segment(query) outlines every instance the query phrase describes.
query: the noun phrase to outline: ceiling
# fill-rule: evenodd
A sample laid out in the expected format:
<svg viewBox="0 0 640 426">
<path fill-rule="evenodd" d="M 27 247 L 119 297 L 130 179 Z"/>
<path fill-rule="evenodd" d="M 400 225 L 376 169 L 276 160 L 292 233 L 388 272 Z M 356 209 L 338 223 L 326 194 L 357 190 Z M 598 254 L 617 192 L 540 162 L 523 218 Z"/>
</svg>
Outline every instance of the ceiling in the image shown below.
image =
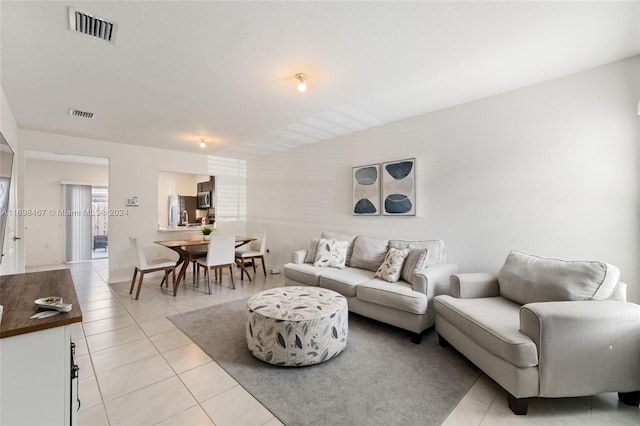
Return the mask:
<svg viewBox="0 0 640 426">
<path fill-rule="evenodd" d="M 508 91 L 640 54 L 640 2 L 354 2 L 74 1 L 0 1 L 0 73 L 2 87 L 20 128 L 130 144 L 238 158 L 269 154 Z M 69 30 L 68 5 L 118 24 L 115 44 Z M 298 93 L 294 76 L 301 71 L 309 75 L 307 92 Z M 69 108 L 95 113 L 93 120 L 69 116 Z M 199 148 L 200 137 L 206 139 L 207 148 Z"/>
</svg>

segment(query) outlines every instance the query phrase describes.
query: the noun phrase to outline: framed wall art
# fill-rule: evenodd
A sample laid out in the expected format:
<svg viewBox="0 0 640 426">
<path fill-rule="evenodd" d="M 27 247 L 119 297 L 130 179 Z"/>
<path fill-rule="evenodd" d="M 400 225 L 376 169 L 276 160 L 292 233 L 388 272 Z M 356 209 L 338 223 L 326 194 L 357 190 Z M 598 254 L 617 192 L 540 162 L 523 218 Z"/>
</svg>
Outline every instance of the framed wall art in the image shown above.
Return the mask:
<svg viewBox="0 0 640 426">
<path fill-rule="evenodd" d="M 382 184 L 382 206 L 384 215 L 399 216 L 415 216 L 416 212 L 415 204 L 415 158 L 383 163 L 381 172 Z"/>
<path fill-rule="evenodd" d="M 352 213 L 355 215 L 380 215 L 380 164 L 362 166 L 354 167 L 352 177 L 353 187 L 353 198 Z"/>
</svg>

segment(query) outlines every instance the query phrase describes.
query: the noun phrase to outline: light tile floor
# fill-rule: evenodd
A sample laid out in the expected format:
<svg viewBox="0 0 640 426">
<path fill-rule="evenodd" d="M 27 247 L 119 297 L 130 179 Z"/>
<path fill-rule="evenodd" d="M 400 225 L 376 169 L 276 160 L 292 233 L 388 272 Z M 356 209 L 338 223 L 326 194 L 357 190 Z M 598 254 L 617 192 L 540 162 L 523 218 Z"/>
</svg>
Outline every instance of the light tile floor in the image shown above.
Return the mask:
<svg viewBox="0 0 640 426">
<path fill-rule="evenodd" d="M 176 298 L 159 288 L 160 277 L 145 278 L 145 283 L 138 301 L 128 294 L 130 281 L 108 285 L 108 264 L 106 258 L 89 262 L 28 268 L 27 272 L 70 267 L 84 319 L 82 324 L 73 326 L 72 338 L 77 344 L 76 361 L 80 366 L 79 391 L 82 402 L 79 418 L 79 426 L 122 425 L 259 425 L 274 426 L 282 424 L 230 376 L 169 321 L 165 316 L 244 298 L 264 289 L 284 285 L 283 275 L 255 276 L 253 283 L 236 281 L 236 290 L 231 289 L 227 273 L 222 285 L 213 284 L 212 295 L 206 294 L 203 286 L 182 285 Z M 580 398 L 548 399 L 531 400 L 528 416 L 515 416 L 508 409 L 505 392 L 487 376 L 481 375 L 443 424 L 448 426 L 473 425 L 640 425 L 640 409 L 619 404 L 615 393 Z"/>
</svg>

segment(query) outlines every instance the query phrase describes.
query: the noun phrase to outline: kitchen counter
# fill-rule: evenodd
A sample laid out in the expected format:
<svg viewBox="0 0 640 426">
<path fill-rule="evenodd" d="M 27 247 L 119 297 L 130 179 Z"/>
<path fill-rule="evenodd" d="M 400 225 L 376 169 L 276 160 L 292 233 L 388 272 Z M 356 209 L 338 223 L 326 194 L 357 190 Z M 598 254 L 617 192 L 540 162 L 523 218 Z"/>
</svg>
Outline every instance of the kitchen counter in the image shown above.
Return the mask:
<svg viewBox="0 0 640 426">
<path fill-rule="evenodd" d="M 192 225 L 188 226 L 166 227 L 158 227 L 158 232 L 201 232 L 201 231 L 203 227 L 202 225 Z M 203 225 L 209 227 L 215 230 L 215 226 L 212 224 L 206 224 L 208 225 Z"/>
<path fill-rule="evenodd" d="M 0 327 L 0 378 L 0 424 L 20 426 L 52 425 L 77 426 L 77 412 L 79 408 L 78 381 L 78 367 L 75 363 L 74 348 L 71 337 L 73 324 L 82 322 L 82 315 L 70 270 L 64 269 L 32 273 L 0 276 L 0 301 L 4 310 Z M 65 302 L 74 305 L 71 311 L 43 319 L 30 319 L 29 317 L 39 311 L 33 301 L 47 296 L 60 296 Z"/>
<path fill-rule="evenodd" d="M 0 327 L 0 338 L 8 337 L 82 322 L 82 315 L 71 274 L 68 269 L 59 270 L 0 276 L 0 302 L 3 306 L 3 312 Z M 37 299 L 50 296 L 61 296 L 64 303 L 70 303 L 74 306 L 71 311 L 42 319 L 29 319 L 29 317 L 39 311 L 34 302 Z"/>
</svg>

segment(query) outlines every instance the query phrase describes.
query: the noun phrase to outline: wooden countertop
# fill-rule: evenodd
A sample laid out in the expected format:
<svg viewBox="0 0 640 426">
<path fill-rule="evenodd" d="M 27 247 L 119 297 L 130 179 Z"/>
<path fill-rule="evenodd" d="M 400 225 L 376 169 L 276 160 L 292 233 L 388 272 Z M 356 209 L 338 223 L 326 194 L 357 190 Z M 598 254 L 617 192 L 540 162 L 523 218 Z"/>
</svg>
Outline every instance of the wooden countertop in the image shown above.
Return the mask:
<svg viewBox="0 0 640 426">
<path fill-rule="evenodd" d="M 71 274 L 68 269 L 0 276 L 0 302 L 3 306 L 3 312 L 0 327 L 0 338 L 8 337 L 47 329 L 82 322 L 82 315 Z M 40 311 L 33 302 L 41 297 L 58 296 L 63 297 L 63 303 L 70 303 L 74 306 L 71 311 L 42 319 L 29 319 L 30 316 Z"/>
</svg>

